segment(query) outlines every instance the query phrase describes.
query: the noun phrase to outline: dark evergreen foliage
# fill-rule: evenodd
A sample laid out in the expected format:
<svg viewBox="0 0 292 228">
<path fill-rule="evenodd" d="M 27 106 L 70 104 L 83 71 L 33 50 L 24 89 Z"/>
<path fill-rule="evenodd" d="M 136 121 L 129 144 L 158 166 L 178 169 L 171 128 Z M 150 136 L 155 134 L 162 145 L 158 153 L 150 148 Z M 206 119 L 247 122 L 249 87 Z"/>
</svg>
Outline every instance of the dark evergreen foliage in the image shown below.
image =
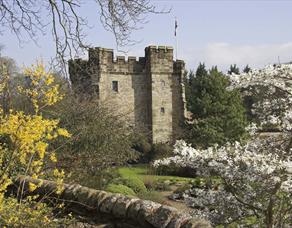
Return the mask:
<svg viewBox="0 0 292 228">
<path fill-rule="evenodd" d="M 250 69 L 249 65 L 246 65 L 244 69 L 243 68 L 243 73 L 249 73 L 251 71 L 251 67 Z"/>
<path fill-rule="evenodd" d="M 220 72 L 218 71 L 217 67 L 213 67 L 209 72 L 205 69 L 205 64 L 200 64 L 196 72 L 196 76 L 192 80 L 190 87 L 189 95 L 187 98 L 188 108 L 191 113 L 191 120 L 187 123 L 188 129 L 187 138 L 194 146 L 206 147 L 216 143 L 220 145 L 230 141 L 240 140 L 245 132 L 245 128 L 247 125 L 245 110 L 238 90 L 226 90 L 229 83 L 228 78 Z"/>
<path fill-rule="evenodd" d="M 231 75 L 232 73 L 236 74 L 240 74 L 240 70 L 237 66 L 236 64 L 232 65 L 231 64 L 229 71 L 228 69 L 228 74 Z"/>
</svg>

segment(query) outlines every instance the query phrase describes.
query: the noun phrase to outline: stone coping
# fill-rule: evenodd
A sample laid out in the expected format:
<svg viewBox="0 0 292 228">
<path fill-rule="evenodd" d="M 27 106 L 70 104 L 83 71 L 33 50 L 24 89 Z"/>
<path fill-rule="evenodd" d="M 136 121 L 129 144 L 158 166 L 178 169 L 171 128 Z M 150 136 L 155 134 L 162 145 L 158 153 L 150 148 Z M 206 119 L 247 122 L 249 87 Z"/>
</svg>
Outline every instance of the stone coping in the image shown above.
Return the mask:
<svg viewBox="0 0 292 228">
<path fill-rule="evenodd" d="M 83 215 L 85 214 L 90 216 L 93 220 L 97 217 L 106 216 L 110 219 L 123 221 L 123 224 L 129 224 L 122 227 L 137 227 L 146 228 L 150 227 L 161 228 L 208 228 L 212 226 L 209 223 L 200 219 L 194 219 L 187 214 L 178 211 L 177 209 L 147 200 L 142 200 L 138 198 L 125 196 L 120 194 L 115 194 L 89 188 L 76 184 L 72 185 L 64 184 L 62 194 L 56 194 L 57 188 L 57 182 L 45 180 L 30 178 L 32 177 L 20 176 L 14 183 L 14 187 L 23 189 L 25 195 L 37 195 L 64 202 L 67 208 L 75 213 Z M 28 183 L 33 183 L 41 186 L 32 192 L 28 192 Z"/>
</svg>

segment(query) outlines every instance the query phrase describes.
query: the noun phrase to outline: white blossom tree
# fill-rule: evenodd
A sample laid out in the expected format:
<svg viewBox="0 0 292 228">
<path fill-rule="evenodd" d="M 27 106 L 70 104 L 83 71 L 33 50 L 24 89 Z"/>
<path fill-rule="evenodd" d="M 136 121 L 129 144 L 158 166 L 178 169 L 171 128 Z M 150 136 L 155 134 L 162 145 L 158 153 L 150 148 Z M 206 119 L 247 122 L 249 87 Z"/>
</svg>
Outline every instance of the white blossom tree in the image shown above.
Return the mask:
<svg viewBox="0 0 292 228">
<path fill-rule="evenodd" d="M 200 188 L 194 188 L 184 196 L 187 204 L 196 209 L 193 214 L 205 217 L 215 224 L 227 225 L 234 223 L 244 226 L 256 223 L 256 227 L 292 227 L 292 140 L 291 136 L 292 128 L 292 64 L 284 64 L 282 65 L 272 65 L 260 70 L 254 70 L 238 75 L 234 74 L 230 76 L 231 83 L 229 89 L 240 88 L 246 98 L 250 99 L 251 114 L 261 131 L 266 130 L 277 130 L 280 134 L 268 135 L 258 134 L 254 122 L 250 125 L 248 130 L 252 133 L 252 139 L 245 143 L 228 143 L 222 147 L 214 146 L 204 150 L 195 149 L 183 141 L 179 141 L 175 144 L 173 157 L 155 161 L 153 166 L 173 165 L 183 167 L 191 167 L 197 171 L 197 175 L 208 178 L 215 177 L 220 180 L 219 186 L 213 185 Z"/>
<path fill-rule="evenodd" d="M 153 165 L 156 167 L 163 165 L 176 165 L 182 167 L 190 167 L 196 169 L 198 175 L 205 177 L 215 176 L 221 180 L 219 187 L 201 188 L 193 189 L 192 194 L 186 197 L 189 205 L 200 210 L 196 211 L 195 215 L 201 214 L 215 224 L 220 224 L 227 225 L 235 222 L 241 224 L 251 220 L 255 223 L 269 227 L 282 227 L 292 221 L 292 184 L 291 175 L 288 171 L 291 164 L 290 157 L 291 149 L 287 151 L 276 143 L 271 141 L 271 137 L 264 140 L 256 140 L 244 145 L 237 142 L 233 144 L 228 144 L 220 148 L 216 146 L 203 150 L 194 149 L 183 141 L 177 141 L 174 150 L 175 156 L 160 160 L 156 160 Z"/>
<path fill-rule="evenodd" d="M 239 75 L 233 74 L 230 76 L 231 84 L 230 88 L 241 88 L 245 97 L 250 101 L 251 114 L 257 120 L 259 125 L 263 128 L 271 129 L 272 128 L 276 128 L 281 131 L 292 131 L 292 64 L 284 64 L 280 65 L 270 65 L 260 70 L 252 70 L 247 73 L 243 73 Z"/>
</svg>

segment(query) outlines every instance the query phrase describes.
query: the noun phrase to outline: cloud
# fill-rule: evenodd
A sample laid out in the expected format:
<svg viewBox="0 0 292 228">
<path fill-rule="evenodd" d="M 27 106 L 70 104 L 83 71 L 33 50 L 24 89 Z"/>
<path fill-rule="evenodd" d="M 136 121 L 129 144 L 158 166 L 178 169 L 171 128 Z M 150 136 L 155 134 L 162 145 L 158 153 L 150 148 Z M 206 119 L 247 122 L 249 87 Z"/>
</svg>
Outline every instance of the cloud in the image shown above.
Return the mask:
<svg viewBox="0 0 292 228">
<path fill-rule="evenodd" d="M 248 45 L 238 45 L 226 43 L 211 43 L 207 45 L 205 49 L 203 54 L 203 58 L 207 66 L 217 65 L 220 69 L 225 70 L 229 68 L 230 64 L 236 64 L 241 67 L 247 64 L 255 68 L 260 68 L 268 64 L 278 63 L 278 56 L 282 63 L 292 61 L 292 41 L 287 43 L 277 44 Z"/>
</svg>

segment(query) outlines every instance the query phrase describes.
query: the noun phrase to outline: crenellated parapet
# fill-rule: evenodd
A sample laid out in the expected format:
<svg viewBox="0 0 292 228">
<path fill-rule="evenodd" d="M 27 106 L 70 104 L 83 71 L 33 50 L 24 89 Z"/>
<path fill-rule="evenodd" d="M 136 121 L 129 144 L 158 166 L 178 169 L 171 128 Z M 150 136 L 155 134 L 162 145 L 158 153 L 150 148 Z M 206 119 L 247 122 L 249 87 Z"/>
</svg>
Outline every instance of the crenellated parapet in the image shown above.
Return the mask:
<svg viewBox="0 0 292 228">
<path fill-rule="evenodd" d="M 146 56 L 149 53 L 153 52 L 158 53 L 162 56 L 161 57 L 167 53 L 172 54 L 173 54 L 173 48 L 170 46 L 158 46 L 152 45 L 145 48 L 145 50 Z"/>
<path fill-rule="evenodd" d="M 185 70 L 185 62 L 182 60 L 176 60 L 176 62 L 175 60 L 173 64 L 174 66 L 174 73 L 180 73 L 180 72 Z"/>
<path fill-rule="evenodd" d="M 137 58 L 133 56 L 129 56 L 127 59 L 125 56 L 116 56 L 116 59 L 114 55 L 113 49 L 109 49 L 97 47 L 98 48 L 93 48 L 89 49 L 89 62 L 93 63 L 100 71 L 114 73 L 122 73 L 127 74 L 127 73 L 131 74 L 140 73 L 145 69 L 145 58 L 141 57 L 137 59 Z"/>
<path fill-rule="evenodd" d="M 124 56 L 114 56 L 114 52 L 113 49 L 102 48 L 98 47 L 94 48 L 90 48 L 88 52 L 88 60 L 75 59 L 69 61 L 70 76 L 71 74 L 74 81 L 76 74 L 83 75 L 85 71 L 90 73 L 98 71 L 111 73 L 138 74 L 146 70 L 146 64 L 151 64 L 151 68 L 154 70 L 156 68 L 160 68 L 160 70 L 172 71 L 172 69 L 179 69 L 181 62 L 175 61 L 172 67 L 173 57 L 173 48 L 168 46 L 150 46 L 145 48 L 145 57 L 140 57 L 130 56 L 127 58 Z M 183 63 L 181 67 L 184 67 Z"/>
</svg>

